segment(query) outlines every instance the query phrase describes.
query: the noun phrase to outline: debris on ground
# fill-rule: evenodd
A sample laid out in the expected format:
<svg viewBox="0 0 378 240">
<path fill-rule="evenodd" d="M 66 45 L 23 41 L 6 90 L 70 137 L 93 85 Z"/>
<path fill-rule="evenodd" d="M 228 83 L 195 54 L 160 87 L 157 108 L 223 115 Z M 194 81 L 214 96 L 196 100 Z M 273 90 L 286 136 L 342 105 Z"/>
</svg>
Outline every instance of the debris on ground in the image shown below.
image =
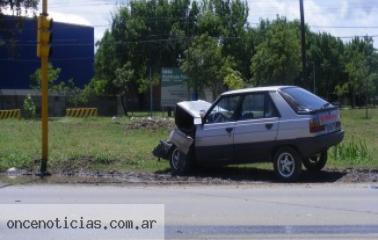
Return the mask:
<svg viewBox="0 0 378 240">
<path fill-rule="evenodd" d="M 175 126 L 174 119 L 170 118 L 152 118 L 148 117 L 146 118 L 131 118 L 129 122 L 126 125 L 126 130 L 133 129 L 138 129 L 142 128 L 150 130 L 169 129 L 173 129 Z"/>
<path fill-rule="evenodd" d="M 178 176 L 172 175 L 169 171 L 165 171 L 157 173 L 139 172 L 95 172 L 83 171 L 67 173 L 55 173 L 51 176 L 43 180 L 43 183 L 72 184 L 124 184 L 163 185 L 181 184 L 190 185 L 194 184 L 217 185 L 225 185 L 230 184 L 234 185 L 245 184 L 254 184 L 273 183 L 277 182 L 273 171 L 269 170 L 252 168 L 248 169 L 236 168 L 221 168 L 203 171 L 199 171 L 185 176 Z M 309 172 L 303 172 L 302 176 L 298 181 L 299 184 L 304 183 L 374 183 L 378 182 L 378 170 L 364 169 L 328 169 L 317 174 L 312 174 Z M 0 182 L 18 181 L 26 183 L 31 182 L 35 183 L 39 178 L 30 172 L 19 171 L 16 179 L 14 174 L 0 174 Z"/>
</svg>

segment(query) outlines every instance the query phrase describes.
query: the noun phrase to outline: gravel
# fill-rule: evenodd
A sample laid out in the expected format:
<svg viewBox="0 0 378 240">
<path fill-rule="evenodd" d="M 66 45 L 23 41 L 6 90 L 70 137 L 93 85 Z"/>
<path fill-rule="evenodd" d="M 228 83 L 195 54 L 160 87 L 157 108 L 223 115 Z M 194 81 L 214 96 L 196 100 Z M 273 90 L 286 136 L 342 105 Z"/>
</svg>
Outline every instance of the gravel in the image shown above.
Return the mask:
<svg viewBox="0 0 378 240">
<path fill-rule="evenodd" d="M 0 182 L 11 183 L 15 184 L 22 183 L 29 183 L 88 184 L 146 184 L 157 185 L 184 184 L 203 184 L 207 185 L 211 184 L 215 185 L 269 183 L 274 183 L 276 180 L 273 171 L 260 169 L 248 168 L 230 168 L 209 169 L 205 169 L 198 171 L 194 174 L 183 176 L 173 176 L 168 172 L 156 173 L 134 172 L 121 173 L 119 172 L 104 173 L 100 172 L 79 172 L 73 175 L 57 174 L 42 179 L 29 172 L 20 171 L 18 175 L 5 173 L 0 176 Z M 378 170 L 374 169 L 347 169 L 343 170 L 337 169 L 328 169 L 317 174 L 314 174 L 304 171 L 298 183 L 357 183 L 378 182 Z"/>
<path fill-rule="evenodd" d="M 131 118 L 129 122 L 126 125 L 126 130 L 133 129 L 146 129 L 151 130 L 168 129 L 172 129 L 176 126 L 175 125 L 174 119 L 170 118 L 152 118 L 149 117 L 145 118 Z"/>
</svg>

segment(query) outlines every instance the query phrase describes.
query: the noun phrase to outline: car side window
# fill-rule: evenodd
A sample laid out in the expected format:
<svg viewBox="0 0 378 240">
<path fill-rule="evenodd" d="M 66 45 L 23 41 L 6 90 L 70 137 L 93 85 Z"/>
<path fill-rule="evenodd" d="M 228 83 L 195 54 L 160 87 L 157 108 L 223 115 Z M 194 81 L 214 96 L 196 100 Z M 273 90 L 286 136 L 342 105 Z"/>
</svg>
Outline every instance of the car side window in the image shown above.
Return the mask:
<svg viewBox="0 0 378 240">
<path fill-rule="evenodd" d="M 241 109 L 239 120 L 246 120 L 253 119 L 266 118 L 277 117 L 278 115 L 277 111 L 270 97 L 267 93 L 252 93 L 254 94 L 249 94 L 244 97 Z"/>
<path fill-rule="evenodd" d="M 213 107 L 210 113 L 206 116 L 205 123 L 209 124 L 212 123 L 218 123 L 234 121 L 235 119 L 235 114 L 237 110 L 240 99 L 240 96 L 236 95 L 232 96 L 228 96 L 222 97 L 218 103 Z"/>
</svg>

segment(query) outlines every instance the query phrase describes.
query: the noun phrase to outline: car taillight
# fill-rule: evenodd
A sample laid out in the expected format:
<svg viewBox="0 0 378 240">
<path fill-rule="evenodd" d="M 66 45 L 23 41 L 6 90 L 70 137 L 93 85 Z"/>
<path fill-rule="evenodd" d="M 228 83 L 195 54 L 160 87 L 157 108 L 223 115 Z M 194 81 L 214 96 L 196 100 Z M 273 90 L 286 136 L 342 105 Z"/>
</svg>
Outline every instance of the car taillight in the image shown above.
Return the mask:
<svg viewBox="0 0 378 240">
<path fill-rule="evenodd" d="M 321 132 L 325 130 L 325 126 L 320 124 L 320 123 L 319 119 L 315 118 L 314 118 L 310 120 L 309 125 L 309 129 L 310 133 L 312 133 Z"/>
</svg>

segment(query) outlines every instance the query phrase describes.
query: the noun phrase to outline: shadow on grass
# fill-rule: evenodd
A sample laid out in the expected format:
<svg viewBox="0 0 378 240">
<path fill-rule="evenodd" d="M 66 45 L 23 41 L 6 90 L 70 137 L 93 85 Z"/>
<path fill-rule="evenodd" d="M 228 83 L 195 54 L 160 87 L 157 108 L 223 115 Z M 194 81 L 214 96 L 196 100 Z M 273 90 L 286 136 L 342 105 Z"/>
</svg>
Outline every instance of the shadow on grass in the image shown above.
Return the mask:
<svg viewBox="0 0 378 240">
<path fill-rule="evenodd" d="M 220 167 L 216 168 L 200 168 L 193 171 L 182 177 L 211 178 L 224 180 L 237 181 L 247 181 L 270 182 L 280 182 L 276 176 L 273 170 L 257 168 L 253 167 Z M 303 170 L 301 176 L 296 182 L 301 183 L 331 183 L 337 181 L 347 174 L 346 172 L 335 170 L 325 170 L 318 173 L 313 173 Z M 154 172 L 157 174 L 169 174 L 170 172 L 169 168 L 163 170 Z"/>
</svg>

